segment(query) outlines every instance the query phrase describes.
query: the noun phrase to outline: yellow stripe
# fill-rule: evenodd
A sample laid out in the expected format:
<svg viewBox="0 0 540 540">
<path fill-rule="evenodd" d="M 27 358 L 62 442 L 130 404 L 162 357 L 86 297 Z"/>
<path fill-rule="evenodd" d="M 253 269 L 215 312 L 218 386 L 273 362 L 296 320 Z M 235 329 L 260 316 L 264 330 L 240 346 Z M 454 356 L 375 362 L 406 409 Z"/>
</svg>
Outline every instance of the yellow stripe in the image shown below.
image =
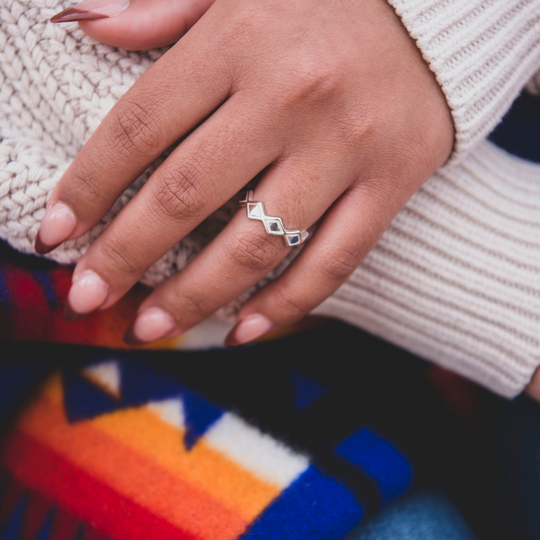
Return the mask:
<svg viewBox="0 0 540 540">
<path fill-rule="evenodd" d="M 144 407 L 131 408 L 100 416 L 89 421 L 92 426 L 144 456 L 177 477 L 212 496 L 224 506 L 239 513 L 244 520 L 251 521 L 281 492 L 280 488 L 253 475 L 236 462 L 224 456 L 201 440 L 189 451 L 186 451 L 183 441 L 184 431 L 163 421 L 154 413 Z M 44 387 L 44 397 L 63 407 L 63 391 L 60 376 L 56 374 Z M 34 424 L 29 432 L 37 438 L 43 439 L 43 430 Z M 26 414 L 32 414 L 30 409 Z"/>
</svg>

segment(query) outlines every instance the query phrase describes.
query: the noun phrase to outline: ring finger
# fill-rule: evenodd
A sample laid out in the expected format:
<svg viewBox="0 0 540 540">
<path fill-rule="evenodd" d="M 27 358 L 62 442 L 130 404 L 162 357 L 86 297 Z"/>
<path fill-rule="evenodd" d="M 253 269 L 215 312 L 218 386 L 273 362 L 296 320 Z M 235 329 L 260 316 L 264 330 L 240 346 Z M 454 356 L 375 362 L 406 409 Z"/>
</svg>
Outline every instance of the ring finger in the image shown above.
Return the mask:
<svg viewBox="0 0 540 540">
<path fill-rule="evenodd" d="M 137 319 L 126 333 L 126 341 L 133 343 L 143 343 L 182 333 L 206 318 L 227 303 L 237 298 L 268 274 L 290 252 L 282 237 L 268 234 L 262 222 L 246 218 L 246 210 L 241 209 L 221 234 L 208 246 L 180 273 L 166 281 L 147 298 L 140 307 Z M 336 200 L 352 181 L 342 166 L 330 166 L 336 161 L 322 158 L 306 160 L 291 157 L 274 165 L 266 174 L 255 190 L 255 200 L 263 203 L 266 216 L 280 217 L 286 229 L 307 229 L 325 213 L 332 201 Z"/>
</svg>

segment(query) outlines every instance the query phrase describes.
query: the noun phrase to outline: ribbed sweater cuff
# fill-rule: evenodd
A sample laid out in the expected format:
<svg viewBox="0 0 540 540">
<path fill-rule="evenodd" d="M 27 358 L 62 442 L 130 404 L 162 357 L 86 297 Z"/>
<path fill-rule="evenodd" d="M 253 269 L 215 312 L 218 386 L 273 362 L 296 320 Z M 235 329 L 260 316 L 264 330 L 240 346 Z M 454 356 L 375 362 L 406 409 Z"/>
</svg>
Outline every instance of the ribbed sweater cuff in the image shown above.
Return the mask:
<svg viewBox="0 0 540 540">
<path fill-rule="evenodd" d="M 317 314 L 338 317 L 367 330 L 418 355 L 457 372 L 507 397 L 515 396 L 525 388 L 540 361 L 540 164 L 529 163 L 512 156 L 488 142 L 480 143 L 459 165 L 441 169 L 418 191 L 394 220 L 377 245 L 344 285 L 331 297 L 315 310 Z"/>
<path fill-rule="evenodd" d="M 452 161 L 458 160 L 478 142 L 489 134 L 501 119 L 521 90 L 540 67 L 540 2 L 536 0 L 388 0 L 417 44 L 442 88 L 453 116 L 456 134 Z"/>
</svg>

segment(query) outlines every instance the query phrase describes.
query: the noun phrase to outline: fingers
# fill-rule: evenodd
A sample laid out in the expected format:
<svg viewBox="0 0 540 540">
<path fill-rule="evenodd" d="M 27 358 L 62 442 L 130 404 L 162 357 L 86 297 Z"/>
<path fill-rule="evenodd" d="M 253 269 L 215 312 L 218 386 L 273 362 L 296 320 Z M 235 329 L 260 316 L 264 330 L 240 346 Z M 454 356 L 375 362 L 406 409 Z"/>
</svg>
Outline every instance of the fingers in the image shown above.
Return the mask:
<svg viewBox="0 0 540 540">
<path fill-rule="evenodd" d="M 182 62 L 177 62 L 174 71 L 167 67 L 170 58 L 165 62 L 158 61 L 117 104 L 106 117 L 65 173 L 48 201 L 48 210 L 38 234 L 35 250 L 41 254 L 46 253 L 68 238 L 77 238 L 97 223 L 126 188 L 156 159 L 175 142 L 203 120 L 227 98 L 231 87 L 224 66 L 217 53 L 212 55 L 213 61 L 207 63 L 203 74 L 199 68 L 191 43 L 188 39 L 186 47 L 182 41 L 164 56 L 182 54 Z M 55 211 L 56 203 L 62 203 L 62 212 Z"/>
<path fill-rule="evenodd" d="M 56 23 L 78 21 L 81 28 L 86 34 L 100 42 L 128 50 L 145 50 L 160 47 L 174 43 L 187 32 L 212 4 L 214 0 L 182 0 L 175 2 L 164 0 L 88 0 L 67 9 L 53 17 L 50 21 Z"/>
<path fill-rule="evenodd" d="M 273 325 L 282 325 L 301 316 L 341 283 L 379 236 L 411 190 L 363 181 L 358 205 L 341 206 L 357 192 L 348 188 L 361 176 L 382 175 L 407 176 L 408 167 L 414 170 L 412 186 L 432 172 L 434 139 L 430 134 L 439 128 L 420 110 L 429 110 L 415 82 L 426 78 L 392 50 L 414 47 L 405 32 L 404 40 L 386 3 L 374 0 L 371 11 L 358 7 L 365 2 L 347 2 L 337 11 L 317 1 L 307 6 L 305 2 L 254 3 L 247 0 L 224 1 L 214 4 L 184 38 L 148 71 L 111 112 L 57 186 L 39 235 L 38 251 L 88 231 L 143 169 L 179 138 L 186 137 L 133 201 L 123 210 L 78 264 L 68 302 L 77 314 L 113 304 L 157 258 L 262 169 L 312 152 L 311 159 L 291 168 L 292 175 L 279 174 L 277 165 L 256 190 L 270 214 L 283 218 L 287 227 L 308 228 L 346 190 L 347 194 L 322 225 L 320 236 L 275 287 L 272 299 L 261 294 L 246 307 L 231 340 L 243 343 Z M 258 281 L 288 252 L 279 238 L 268 237 L 259 224 L 238 215 L 224 233 L 180 274 L 161 287 L 144 304 L 132 333 L 143 342 L 189 328 Z M 238 95 L 256 96 L 259 106 L 242 115 L 242 107 L 227 117 L 226 112 Z M 116 24 L 111 17 L 87 24 Z M 386 35 L 382 49 L 373 45 Z M 116 18 L 128 16 L 129 7 Z M 379 15 L 385 24 L 374 24 Z M 312 151 L 319 144 L 320 156 Z"/>
<path fill-rule="evenodd" d="M 300 255 L 282 276 L 257 293 L 243 306 L 238 315 L 238 322 L 226 339 L 226 345 L 233 346 L 247 343 L 260 337 L 275 328 L 291 325 L 302 318 L 339 288 L 353 272 L 373 247 L 390 222 L 387 211 L 392 204 L 392 198 L 387 199 L 384 195 L 386 190 L 380 185 L 374 190 L 368 185 L 376 182 L 370 182 L 351 189 L 333 206 L 315 232 L 309 243 Z"/>
<path fill-rule="evenodd" d="M 148 300 L 141 305 L 137 318 L 126 334 L 126 341 L 131 344 L 147 343 L 168 335 L 178 335 L 200 322 L 224 305 L 238 297 L 263 277 L 284 258 L 288 250 L 281 238 L 271 237 L 266 233 L 262 224 L 248 220 L 244 211 L 240 211 L 221 234 L 180 273 L 170 278 L 155 291 Z"/>
<path fill-rule="evenodd" d="M 245 115 L 255 114 L 246 99 L 241 101 L 242 109 L 237 106 L 234 98 L 229 101 L 179 146 L 156 172 L 136 196 L 121 212 L 89 249 L 78 264 L 74 274 L 74 283 L 68 297 L 68 303 L 76 314 L 87 313 L 99 307 L 109 307 L 128 291 L 140 278 L 144 271 L 208 216 L 233 196 L 252 178 L 276 159 L 281 150 L 279 141 L 272 144 L 266 140 L 266 123 L 260 114 L 261 124 L 246 124 Z M 93 277 L 88 286 L 89 271 Z M 82 282 L 78 277 L 82 275 L 87 276 Z"/>
<path fill-rule="evenodd" d="M 269 235 L 260 221 L 248 219 L 244 208 L 240 210 L 223 232 L 180 273 L 171 278 L 157 289 L 140 307 L 138 317 L 127 335 L 127 340 L 132 343 L 148 342 L 167 335 L 179 334 L 200 322 L 225 304 L 237 298 L 271 271 L 291 249 L 286 246 L 282 236 Z M 323 182 L 324 170 L 317 171 L 315 162 L 311 168 L 292 167 L 288 164 L 280 164 L 272 169 L 255 190 L 255 199 L 262 202 L 267 216 L 280 217 L 286 229 L 307 229 L 325 212 L 329 202 L 337 198 L 348 180 L 344 175 L 336 177 L 333 183 Z M 303 176 L 302 180 L 296 179 L 291 169 L 296 169 L 296 176 Z"/>
</svg>

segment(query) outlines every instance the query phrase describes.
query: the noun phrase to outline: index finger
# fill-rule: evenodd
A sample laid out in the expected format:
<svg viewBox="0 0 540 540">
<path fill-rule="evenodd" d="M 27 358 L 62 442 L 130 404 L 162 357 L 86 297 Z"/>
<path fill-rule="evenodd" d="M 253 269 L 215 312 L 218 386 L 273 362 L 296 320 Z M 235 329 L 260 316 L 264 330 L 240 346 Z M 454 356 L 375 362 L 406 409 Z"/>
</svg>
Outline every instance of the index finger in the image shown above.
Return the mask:
<svg viewBox="0 0 540 540">
<path fill-rule="evenodd" d="M 222 103 L 230 93 L 231 81 L 226 69 L 226 62 L 220 59 L 216 48 L 204 51 L 204 40 L 196 39 L 200 32 L 196 28 L 152 66 L 112 109 L 72 163 L 57 185 L 47 205 L 48 210 L 36 238 L 36 251 L 42 254 L 51 250 L 68 238 L 77 238 L 86 232 L 99 221 L 125 189 L 154 161 L 169 147 L 198 124 Z M 202 70 L 200 60 L 203 56 L 206 60 Z M 207 39 L 206 47 L 212 47 Z"/>
</svg>

